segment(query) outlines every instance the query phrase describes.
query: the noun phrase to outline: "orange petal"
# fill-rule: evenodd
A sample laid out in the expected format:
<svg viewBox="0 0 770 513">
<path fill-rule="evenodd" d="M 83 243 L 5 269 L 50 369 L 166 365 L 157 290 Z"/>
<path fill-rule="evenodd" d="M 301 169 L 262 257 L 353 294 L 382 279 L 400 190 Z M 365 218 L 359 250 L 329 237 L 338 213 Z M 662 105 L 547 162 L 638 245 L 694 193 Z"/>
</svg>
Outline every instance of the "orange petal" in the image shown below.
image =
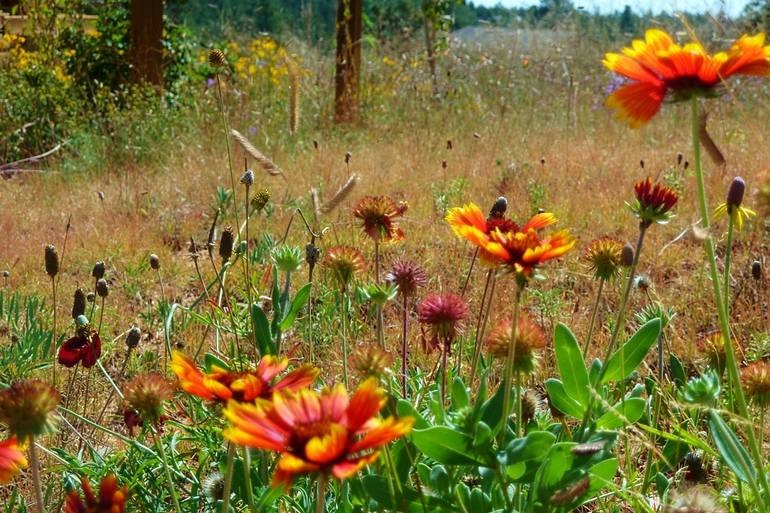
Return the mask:
<svg viewBox="0 0 770 513">
<path fill-rule="evenodd" d="M 393 417 L 388 417 L 368 432 L 362 438 L 352 445 L 349 452 L 354 454 L 360 451 L 375 448 L 389 443 L 410 432 L 414 423 L 414 418 L 408 417 L 397 419 Z"/>
<path fill-rule="evenodd" d="M 352 460 L 347 460 L 332 467 L 332 474 L 337 478 L 341 480 L 346 479 L 351 477 L 364 467 L 376 461 L 379 456 L 379 452 L 374 452 L 372 454 Z"/>
<path fill-rule="evenodd" d="M 348 442 L 348 432 L 346 428 L 336 423 L 332 423 L 329 428 L 329 432 L 322 436 L 317 436 L 310 439 L 305 446 L 305 455 L 310 462 L 316 463 L 321 465 L 329 463 L 340 458 L 344 451 Z"/>
<path fill-rule="evenodd" d="M 356 432 L 381 410 L 384 400 L 384 393 L 379 387 L 377 378 L 369 378 L 361 384 L 352 396 L 347 411 L 347 426 L 352 432 Z"/>
<path fill-rule="evenodd" d="M 461 207 L 457 207 L 450 209 L 445 218 L 445 219 L 458 237 L 465 237 L 464 232 L 467 228 L 474 228 L 482 232 L 486 232 L 486 218 L 478 206 L 472 203 L 470 203 Z"/>
<path fill-rule="evenodd" d="M 609 96 L 607 100 L 608 107 L 617 110 L 617 117 L 622 120 L 627 121 L 632 127 L 637 128 L 647 123 L 659 110 L 665 95 L 666 89 L 664 85 L 639 82 L 623 86 Z"/>
<path fill-rule="evenodd" d="M 318 465 L 305 461 L 290 453 L 283 453 L 280 458 L 276 466 L 276 470 L 273 477 L 273 487 L 288 489 L 297 475 L 317 472 L 321 469 Z"/>
</svg>

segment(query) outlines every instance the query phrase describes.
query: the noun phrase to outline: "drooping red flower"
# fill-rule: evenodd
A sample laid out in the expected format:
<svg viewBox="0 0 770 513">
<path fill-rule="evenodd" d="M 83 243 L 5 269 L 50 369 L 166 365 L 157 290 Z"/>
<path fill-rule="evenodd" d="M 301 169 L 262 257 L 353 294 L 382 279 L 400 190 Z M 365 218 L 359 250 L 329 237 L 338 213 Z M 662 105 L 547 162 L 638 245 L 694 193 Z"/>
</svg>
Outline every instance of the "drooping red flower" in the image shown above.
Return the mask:
<svg viewBox="0 0 770 513">
<path fill-rule="evenodd" d="M 373 377 L 361 384 L 350 397 L 342 384 L 319 392 L 312 389 L 303 389 L 295 392 L 285 391 L 274 393 L 272 401 L 258 400 L 254 403 L 229 402 L 224 414 L 233 425 L 224 432 L 225 438 L 239 445 L 275 451 L 281 454 L 273 477 L 273 486 L 288 487 L 299 474 L 326 474 L 342 480 L 351 477 L 365 466 L 375 461 L 379 455 L 378 449 L 410 431 L 414 421 L 411 417 L 397 419 L 393 417 L 383 419 L 376 417 L 385 402 L 385 395 Z"/>
<path fill-rule="evenodd" d="M 397 203 L 391 198 L 386 196 L 364 196 L 355 207 L 353 211 L 353 215 L 362 221 L 362 226 L 366 234 L 376 241 L 381 242 L 395 242 L 403 239 L 404 235 L 403 231 L 396 226 L 396 218 L 401 217 L 407 209 L 407 204 L 403 202 Z"/>
<path fill-rule="evenodd" d="M 241 371 L 232 371 L 215 366 L 211 372 L 205 373 L 196 366 L 193 361 L 178 351 L 173 351 L 171 369 L 178 376 L 180 387 L 185 391 L 204 399 L 225 402 L 231 399 L 242 402 L 251 402 L 258 398 L 270 398 L 275 390 L 295 390 L 311 386 L 318 376 L 319 370 L 311 365 L 303 365 L 279 379 L 275 379 L 288 368 L 288 359 L 267 355 L 261 359 L 256 369 Z"/>
<path fill-rule="evenodd" d="M 117 479 L 114 475 L 110 475 L 103 478 L 100 483 L 98 498 L 91 487 L 87 478 L 82 478 L 82 486 L 84 497 L 81 497 L 77 490 L 71 491 L 67 496 L 64 508 L 64 513 L 124 513 L 126 500 L 128 495 L 128 490 L 126 486 L 118 487 Z"/>
<path fill-rule="evenodd" d="M 89 368 L 94 366 L 98 360 L 101 354 L 101 341 L 98 333 L 90 324 L 86 324 L 77 328 L 77 334 L 63 343 L 59 350 L 58 356 L 58 360 L 61 365 L 69 368 L 73 367 L 79 363 L 85 368 Z"/>
<path fill-rule="evenodd" d="M 455 339 L 459 330 L 460 324 L 467 316 L 469 311 L 466 301 L 460 296 L 451 292 L 440 294 L 432 294 L 426 297 L 418 307 L 418 318 L 420 323 L 427 325 L 429 333 L 428 337 L 423 336 L 423 343 L 426 349 L 440 349 L 451 354 L 451 344 Z"/>
</svg>

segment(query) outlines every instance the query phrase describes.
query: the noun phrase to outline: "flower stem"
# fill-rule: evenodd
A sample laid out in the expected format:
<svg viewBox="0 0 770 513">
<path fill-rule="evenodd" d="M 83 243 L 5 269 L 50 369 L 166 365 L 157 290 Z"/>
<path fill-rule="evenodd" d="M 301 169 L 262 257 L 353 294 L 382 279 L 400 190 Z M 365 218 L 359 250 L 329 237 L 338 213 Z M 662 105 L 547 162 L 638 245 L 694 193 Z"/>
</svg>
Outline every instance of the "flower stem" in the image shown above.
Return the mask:
<svg viewBox="0 0 770 513">
<path fill-rule="evenodd" d="M 476 374 L 482 346 L 484 333 L 494 295 L 496 279 L 493 270 L 489 270 L 487 274 L 484 290 L 478 315 L 474 341 L 474 350 L 472 358 L 470 379 L 469 384 L 471 387 Z"/>
<path fill-rule="evenodd" d="M 226 145 L 228 159 L 228 163 L 233 199 L 235 199 L 236 190 L 231 147 L 229 126 L 222 90 L 220 77 L 219 73 L 216 73 L 216 78 L 218 97 L 221 113 Z M 234 209 L 235 222 L 236 226 L 241 226 L 238 217 L 238 208 Z"/>
<path fill-rule="evenodd" d="M 521 287 L 517 283 L 513 308 L 511 335 L 511 339 L 508 347 L 508 351 L 505 362 L 504 377 L 502 385 L 504 388 L 504 397 L 502 415 L 502 425 L 500 433 L 499 446 L 503 448 L 507 438 L 507 426 L 511 413 L 511 390 L 515 360 L 517 327 L 520 308 L 520 303 L 522 291 Z"/>
<path fill-rule="evenodd" d="M 228 443 L 226 464 L 225 479 L 223 487 L 222 508 L 221 513 L 228 513 L 231 491 L 233 472 L 234 465 L 235 445 L 231 443 Z"/>
<path fill-rule="evenodd" d="M 591 318 L 587 335 L 583 350 L 583 355 L 584 361 L 587 356 L 590 345 L 592 338 L 598 311 L 601 300 L 605 280 L 600 279 L 595 302 L 592 312 Z"/>
<path fill-rule="evenodd" d="M 402 326 L 402 360 L 401 364 L 402 378 L 402 395 L 405 400 L 407 397 L 407 383 L 408 361 L 407 339 L 408 331 L 408 298 L 407 294 L 403 294 L 403 303 Z"/>
<path fill-rule="evenodd" d="M 167 485 L 173 501 L 175 509 L 177 513 L 182 513 L 176 492 L 171 472 L 161 438 L 157 427 L 153 426 L 152 431 L 155 441 L 166 475 Z"/>
<path fill-rule="evenodd" d="M 317 492 L 316 509 L 316 513 L 324 513 L 325 499 L 325 491 L 327 480 L 326 474 L 320 473 L 317 479 Z"/>
<path fill-rule="evenodd" d="M 730 388 L 737 407 L 737 413 L 746 421 L 750 419 L 746 400 L 740 382 L 738 366 L 733 346 L 731 341 L 728 312 L 721 290 L 713 240 L 709 232 L 710 226 L 704 178 L 701 163 L 698 105 L 697 96 L 693 96 L 691 104 L 692 139 L 699 208 L 702 219 L 701 223 L 707 234 L 705 241 L 707 257 L 725 351 L 725 356 Z M 770 496 L 770 488 L 764 468 L 764 463 L 752 423 L 747 422 L 746 429 L 750 452 L 758 471 L 760 483 L 766 496 Z"/>
<path fill-rule="evenodd" d="M 39 468 L 40 464 L 37 452 L 37 450 L 34 438 L 29 441 L 30 464 L 31 464 L 34 489 L 37 509 L 38 513 L 44 513 L 44 502 L 42 490 L 42 485 L 40 477 L 40 470 Z"/>
<path fill-rule="evenodd" d="M 348 300 L 346 292 L 344 290 L 341 295 L 342 307 L 342 335 L 343 357 L 343 381 L 347 390 L 349 386 L 348 371 L 348 360 L 349 356 L 348 339 Z"/>
<path fill-rule="evenodd" d="M 57 283 L 54 276 L 52 279 L 52 295 L 53 317 L 52 336 L 50 350 L 53 359 L 52 370 L 52 383 L 55 388 L 57 385 L 56 366 L 57 339 L 57 306 L 56 301 Z"/>
<path fill-rule="evenodd" d="M 723 288 L 725 296 L 724 297 L 724 306 L 727 318 L 729 319 L 731 298 L 730 289 L 730 277 L 732 257 L 731 253 L 732 251 L 732 244 L 734 232 L 734 223 L 733 216 L 728 212 L 728 228 L 726 240 L 725 251 L 724 274 L 724 283 Z"/>
<path fill-rule="evenodd" d="M 243 464 L 244 470 L 244 482 L 246 490 L 246 497 L 248 506 L 250 511 L 252 512 L 256 511 L 254 505 L 254 499 L 252 487 L 251 482 L 251 456 L 248 447 L 243 447 L 243 456 L 244 460 Z"/>
</svg>

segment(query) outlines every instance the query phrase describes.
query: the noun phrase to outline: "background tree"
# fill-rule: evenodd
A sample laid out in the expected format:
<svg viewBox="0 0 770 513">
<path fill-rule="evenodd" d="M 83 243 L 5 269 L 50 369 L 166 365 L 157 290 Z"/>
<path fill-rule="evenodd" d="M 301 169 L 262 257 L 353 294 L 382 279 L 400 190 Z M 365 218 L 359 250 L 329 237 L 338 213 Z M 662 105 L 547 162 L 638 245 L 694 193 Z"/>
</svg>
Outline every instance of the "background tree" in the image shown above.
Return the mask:
<svg viewBox="0 0 770 513">
<path fill-rule="evenodd" d="M 361 43 L 363 32 L 363 0 L 339 0 L 337 10 L 336 39 L 335 107 L 334 118 L 335 123 L 348 123 L 354 121 L 358 115 L 358 89 L 360 73 L 361 53 Z"/>
<path fill-rule="evenodd" d="M 131 31 L 133 74 L 134 81 L 152 84 L 160 90 L 163 84 L 163 0 L 131 0 Z"/>
</svg>

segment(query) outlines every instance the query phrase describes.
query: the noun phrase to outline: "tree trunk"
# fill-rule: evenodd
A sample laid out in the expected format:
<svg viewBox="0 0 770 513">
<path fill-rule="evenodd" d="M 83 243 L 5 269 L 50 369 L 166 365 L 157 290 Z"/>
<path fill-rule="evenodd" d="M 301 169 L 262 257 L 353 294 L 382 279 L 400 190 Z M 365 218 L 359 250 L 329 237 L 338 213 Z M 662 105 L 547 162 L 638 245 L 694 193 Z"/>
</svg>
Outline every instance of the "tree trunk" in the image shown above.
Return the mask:
<svg viewBox="0 0 770 513">
<path fill-rule="evenodd" d="M 429 70 L 431 74 L 433 95 L 438 96 L 438 81 L 436 65 L 436 60 L 434 48 L 434 30 L 431 22 L 428 17 L 428 11 L 425 3 L 423 0 L 423 25 L 425 41 L 427 53 Z"/>
<path fill-rule="evenodd" d="M 144 82 L 154 85 L 160 90 L 163 84 L 163 48 L 162 43 L 163 21 L 163 0 L 131 0 L 131 25 L 133 72 L 133 80 L 138 83 Z"/>
<path fill-rule="evenodd" d="M 336 30 L 337 41 L 336 54 L 335 97 L 335 110 L 334 117 L 335 123 L 349 123 L 355 121 L 358 115 L 358 87 L 360 72 L 363 4 L 363 0 L 338 0 Z"/>
</svg>

